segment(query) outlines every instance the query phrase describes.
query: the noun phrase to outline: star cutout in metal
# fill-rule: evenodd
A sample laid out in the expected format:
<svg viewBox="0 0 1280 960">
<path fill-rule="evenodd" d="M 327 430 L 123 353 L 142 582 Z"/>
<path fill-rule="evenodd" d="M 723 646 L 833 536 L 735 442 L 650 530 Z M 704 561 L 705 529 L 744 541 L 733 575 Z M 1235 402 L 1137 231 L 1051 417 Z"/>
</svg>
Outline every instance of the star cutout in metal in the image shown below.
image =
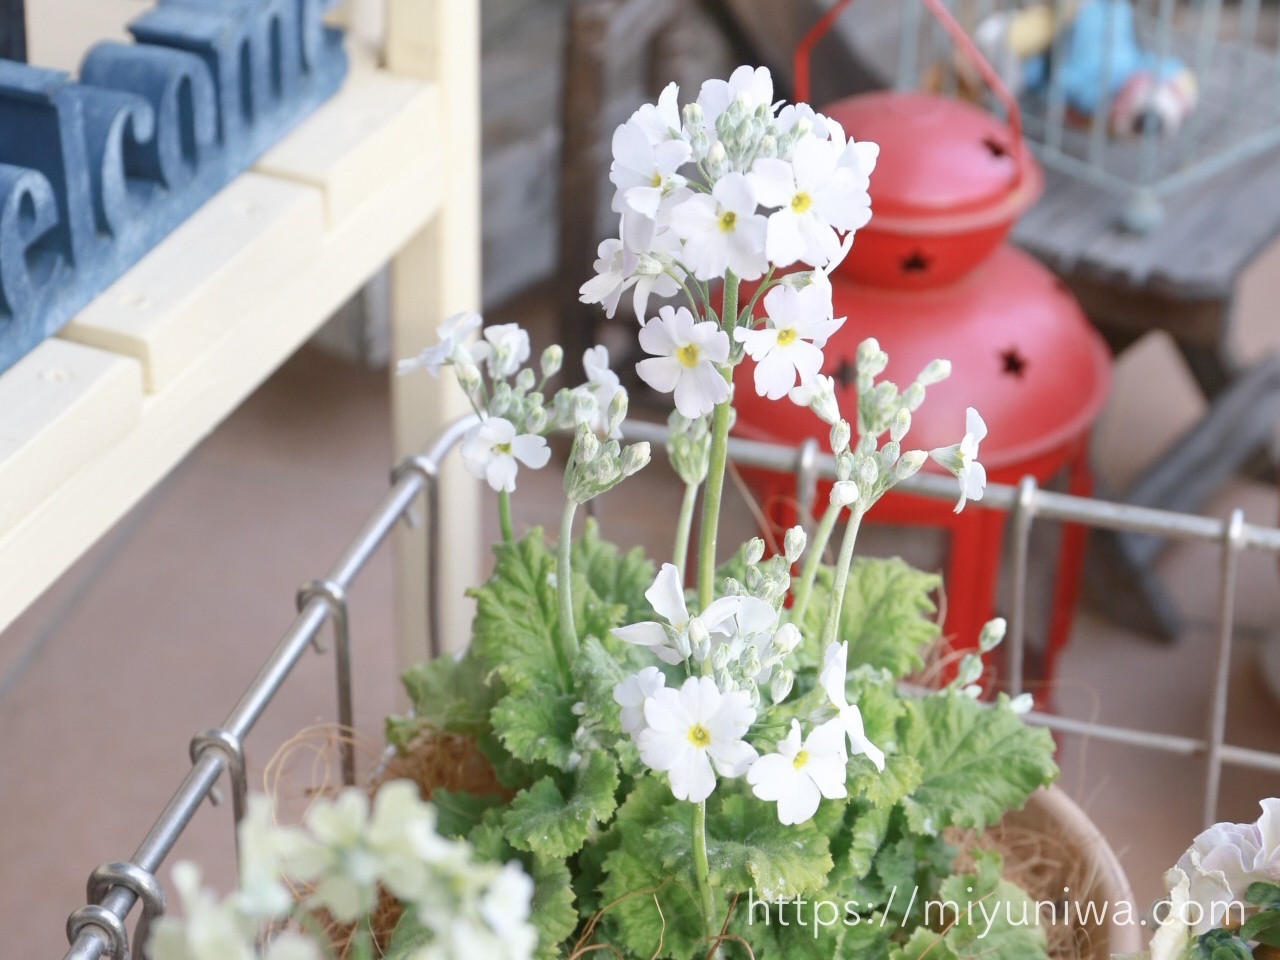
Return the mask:
<svg viewBox="0 0 1280 960">
<path fill-rule="evenodd" d="M 1021 379 L 1024 375 L 1028 362 L 1019 352 L 1016 347 L 1011 347 L 1001 352 L 1000 356 L 1003 367 L 1003 374 L 1015 376 Z"/>
<path fill-rule="evenodd" d="M 831 375 L 836 382 L 840 384 L 843 389 L 847 389 L 856 383 L 857 377 L 857 373 L 856 364 L 846 357 L 841 359 L 839 364 Z"/>
<path fill-rule="evenodd" d="M 916 273 L 925 271 L 929 265 L 929 260 L 919 251 L 914 251 L 901 261 L 901 269 L 906 273 Z"/>
<path fill-rule="evenodd" d="M 1002 158 L 1008 155 L 1008 151 L 1007 147 L 993 136 L 989 136 L 983 139 L 983 144 L 989 152 L 993 158 Z"/>
</svg>

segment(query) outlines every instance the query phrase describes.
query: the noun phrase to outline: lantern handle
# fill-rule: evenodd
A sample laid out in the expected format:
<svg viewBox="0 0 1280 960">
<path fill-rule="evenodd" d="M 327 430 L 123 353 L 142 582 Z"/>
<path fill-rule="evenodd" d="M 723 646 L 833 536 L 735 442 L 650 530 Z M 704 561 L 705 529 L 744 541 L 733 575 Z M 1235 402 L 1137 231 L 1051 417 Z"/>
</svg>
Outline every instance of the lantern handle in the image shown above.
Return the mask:
<svg viewBox="0 0 1280 960">
<path fill-rule="evenodd" d="M 922 0 L 962 53 L 978 71 L 987 85 L 1005 109 L 1007 123 L 1012 141 L 1010 147 L 1015 160 L 1014 186 L 1021 182 L 1023 175 L 1025 146 L 1023 142 L 1020 110 L 1017 102 L 967 32 L 960 26 L 940 0 Z M 835 21 L 853 0 L 838 0 L 820 17 L 798 43 L 793 58 L 793 84 L 796 102 L 808 102 L 810 94 L 810 57 L 812 49 L 820 39 L 828 33 Z"/>
</svg>

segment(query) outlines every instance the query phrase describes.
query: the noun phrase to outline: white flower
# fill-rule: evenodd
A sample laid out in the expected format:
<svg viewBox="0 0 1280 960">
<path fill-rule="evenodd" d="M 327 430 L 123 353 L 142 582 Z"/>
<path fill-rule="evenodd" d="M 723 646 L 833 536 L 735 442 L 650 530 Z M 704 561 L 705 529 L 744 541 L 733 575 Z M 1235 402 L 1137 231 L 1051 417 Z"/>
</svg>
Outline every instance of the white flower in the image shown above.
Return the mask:
<svg viewBox="0 0 1280 960">
<path fill-rule="evenodd" d="M 679 690 L 662 688 L 645 701 L 645 718 L 648 726 L 638 737 L 640 757 L 651 769 L 669 773 L 671 789 L 676 799 L 700 803 L 714 790 L 717 774 L 732 778 L 742 776 L 757 758 L 757 752 L 742 739 L 756 716 L 746 692 L 721 693 L 712 677 L 689 677 Z"/>
<path fill-rule="evenodd" d="M 777 621 L 777 612 L 772 604 L 752 596 L 720 598 L 716 603 L 726 600 L 738 600 L 730 616 L 723 619 L 718 623 L 718 634 L 727 637 L 727 657 L 738 661 L 749 648 L 755 648 L 757 654 L 762 658 L 772 643 Z M 772 661 L 747 678 L 760 685 L 768 683 L 774 666 Z"/>
<path fill-rule="evenodd" d="M 804 382 L 788 391 L 789 400 L 800 406 L 807 406 L 824 421 L 833 425 L 841 419 L 839 408 L 835 395 L 835 386 L 833 377 L 818 374 L 808 382 Z"/>
<path fill-rule="evenodd" d="M 840 164 L 844 145 L 807 136 L 797 142 L 790 162 L 774 158 L 759 158 L 748 177 L 762 206 L 780 208 L 769 216 L 766 249 L 768 260 L 781 268 L 801 260 L 815 267 L 822 267 L 840 254 L 840 240 L 835 231 L 853 231 L 865 225 L 871 216 L 867 178 Z"/>
<path fill-rule="evenodd" d="M 829 118 L 822 118 L 831 141 L 844 145 L 839 161 L 840 166 L 849 169 L 860 179 L 869 179 L 876 166 L 880 150 L 879 145 L 869 141 L 856 141 L 852 138 L 847 138 L 843 127 L 836 121 Z"/>
<path fill-rule="evenodd" d="M 776 121 L 779 132 L 785 134 L 790 132 L 801 124 L 807 127 L 809 133 L 821 140 L 829 139 L 829 125 L 835 122 L 814 110 L 808 103 L 802 103 L 786 104 L 779 110 Z"/>
<path fill-rule="evenodd" d="M 493 932 L 501 938 L 509 952 L 503 951 L 505 956 L 528 956 L 536 945 L 537 933 L 528 923 L 534 889 L 534 883 L 517 862 L 513 861 L 506 864 L 488 886 L 478 903 L 478 911 Z"/>
<path fill-rule="evenodd" d="M 369 816 L 368 798 L 358 789 L 347 789 L 334 800 L 321 799 L 316 801 L 308 812 L 304 822 L 313 839 L 306 847 L 295 852 L 291 859 L 292 872 L 299 878 L 315 885 L 309 901 L 329 911 L 338 922 L 353 922 L 374 907 L 380 870 L 380 858 L 366 843 L 365 832 Z"/>
<path fill-rule="evenodd" d="M 253 938 L 256 927 L 236 910 L 233 898 L 219 903 L 212 890 L 201 888 L 201 873 L 193 863 L 182 861 L 173 866 L 172 879 L 183 903 L 183 919 L 168 914 L 158 921 L 151 937 L 149 955 L 154 960 L 257 960 Z"/>
<path fill-rule="evenodd" d="M 620 723 L 623 732 L 635 738 L 646 726 L 644 715 L 644 701 L 657 690 L 665 686 L 666 678 L 657 666 L 648 666 L 613 687 L 614 701 L 620 705 Z"/>
<path fill-rule="evenodd" d="M 455 867 L 466 862 L 468 853 L 464 845 L 441 837 L 436 831 L 436 811 L 422 800 L 417 785 L 407 780 L 395 780 L 383 784 L 376 793 L 364 841 L 377 859 L 379 879 L 398 898 L 420 904 L 426 902 L 436 889 L 430 872 L 433 866 Z"/>
<path fill-rule="evenodd" d="M 490 376 L 496 379 L 508 377 L 515 373 L 529 357 L 531 351 L 528 333 L 516 323 L 488 326 L 484 331 L 484 340 L 472 347 L 470 353 L 476 363 L 487 360 Z"/>
<path fill-rule="evenodd" d="M 639 120 L 632 120 L 617 127 L 612 140 L 613 161 L 610 172 L 610 180 L 617 187 L 611 208 L 620 214 L 629 208 L 656 220 L 664 197 L 685 186 L 687 180 L 675 172 L 690 158 L 690 145 L 682 140 L 670 139 L 653 143 Z"/>
<path fill-rule="evenodd" d="M 816 813 L 821 798 L 840 799 L 847 796 L 845 783 L 847 760 L 844 750 L 844 730 L 838 720 L 828 721 L 812 731 L 802 744 L 800 723 L 793 718 L 789 735 L 777 744 L 777 752 L 763 756 L 753 764 L 747 774 L 747 779 L 757 797 L 766 801 L 776 801 L 779 820 L 784 825 L 797 824 L 807 821 Z"/>
<path fill-rule="evenodd" d="M 670 664 L 679 664 L 687 658 L 690 652 L 689 629 L 693 619 L 689 614 L 678 569 L 672 563 L 664 563 L 645 595 L 656 613 L 668 622 L 664 625 L 653 620 L 616 628 L 612 631 L 613 635 L 626 642 L 648 647 L 663 661 Z M 741 604 L 741 597 L 721 597 L 710 604 L 696 620 L 711 634 L 722 634 Z"/>
<path fill-rule="evenodd" d="M 634 286 L 633 303 L 637 319 L 643 323 L 650 295 L 669 297 L 680 291 L 679 283 L 668 271 L 683 279 L 684 274 L 676 262 L 682 248 L 679 238 L 667 228 L 659 229 L 655 221 L 631 210 L 621 216 L 620 239 L 606 239 L 599 246 L 594 268 L 597 274 L 580 287 L 580 301 L 586 303 L 602 303 L 609 318 L 614 316 L 622 294 Z"/>
<path fill-rule="evenodd" d="M 745 64 L 735 69 L 727 81 L 715 78 L 705 81 L 701 87 L 697 102 L 702 112 L 704 124 L 709 136 L 714 137 L 716 120 L 736 99 L 741 98 L 748 112 L 754 111 L 759 106 L 773 107 L 773 85 L 770 71 L 764 67 L 753 68 Z"/>
<path fill-rule="evenodd" d="M 929 456 L 959 479 L 961 491 L 955 512 L 959 513 L 964 507 L 966 500 L 981 500 L 986 486 L 986 469 L 977 459 L 980 441 L 987 435 L 987 428 L 981 417 L 974 408 L 968 407 L 966 413 L 966 433 L 960 443 L 930 451 Z"/>
<path fill-rule="evenodd" d="M 273 936 L 262 956 L 262 960 L 322 960 L 323 954 L 314 940 L 294 931 L 283 931 Z"/>
<path fill-rule="evenodd" d="M 647 321 L 639 332 L 639 343 L 646 352 L 654 356 L 637 363 L 637 373 L 648 385 L 661 392 L 674 392 L 675 407 L 684 416 L 692 420 L 710 412 L 729 397 L 730 387 L 716 365 L 726 363 L 729 353 L 729 337 L 712 321 L 695 322 L 688 308 L 664 306 L 657 317 Z"/>
<path fill-rule="evenodd" d="M 474 312 L 462 312 L 450 316 L 438 327 L 439 343 L 422 351 L 414 358 L 400 360 L 397 365 L 397 374 L 403 375 L 418 369 L 424 369 L 433 376 L 437 376 L 441 365 L 453 362 L 460 349 L 467 360 L 471 359 L 464 345 L 470 334 L 481 327 L 483 322 L 481 316 Z"/>
<path fill-rule="evenodd" d="M 1182 870 L 1175 867 L 1165 873 L 1164 880 L 1169 895 L 1167 907 L 1156 911 L 1156 919 L 1160 925 L 1150 941 L 1150 960 L 1182 960 L 1193 940 L 1190 919 L 1194 919 L 1196 911 L 1189 892 L 1190 880 Z"/>
<path fill-rule="evenodd" d="M 1280 797 L 1261 801 L 1263 812 L 1259 820 L 1251 824 L 1217 823 L 1200 833 L 1177 863 L 1176 869 L 1189 879 L 1188 899 L 1191 905 L 1186 919 L 1197 936 L 1219 926 L 1239 912 L 1249 885 L 1254 882 L 1280 883 Z"/>
<path fill-rule="evenodd" d="M 739 279 L 752 280 L 760 278 L 768 266 L 765 249 L 767 230 L 767 218 L 756 213 L 757 203 L 751 184 L 741 173 L 728 173 L 716 183 L 710 195 L 698 194 L 686 199 L 671 211 L 671 227 L 685 243 L 681 262 L 699 279 L 706 281 L 721 277 L 730 269 Z"/>
<path fill-rule="evenodd" d="M 837 719 L 848 738 L 852 755 L 866 754 L 879 770 L 883 771 L 885 760 L 883 752 L 866 737 L 861 713 L 857 706 L 848 704 L 845 686 L 847 674 L 847 659 L 848 645 L 848 641 L 830 644 L 824 654 L 824 664 L 818 680 L 838 714 Z M 843 739 L 840 750 L 844 749 Z"/>
<path fill-rule="evenodd" d="M 756 330 L 737 327 L 734 331 L 734 339 L 744 344 L 746 351 L 757 364 L 754 373 L 754 382 L 758 394 L 772 400 L 781 399 L 799 382 L 802 386 L 817 377 L 823 363 L 822 348 L 828 339 L 844 322 L 845 318 L 832 319 L 830 294 L 821 287 L 812 285 L 799 290 L 784 286 L 775 287 L 764 298 L 768 327 Z"/>
<path fill-rule="evenodd" d="M 513 424 L 506 419 L 491 417 L 475 427 L 459 448 L 465 466 L 472 475 L 486 480 L 494 490 L 510 492 L 516 490 L 517 461 L 533 469 L 541 469 L 550 459 L 550 451 L 544 438 L 530 434 L 517 435 Z"/>
<path fill-rule="evenodd" d="M 660 95 L 656 104 L 644 104 L 632 115 L 632 120 L 637 123 L 644 132 L 651 144 L 657 145 L 670 140 L 683 139 L 683 125 L 678 101 L 679 89 L 677 83 L 671 82 L 664 89 Z"/>
<path fill-rule="evenodd" d="M 304 841 L 299 831 L 275 824 L 272 800 L 262 795 L 255 794 L 249 798 L 246 814 L 238 828 L 240 856 L 237 904 L 248 915 L 262 918 L 273 917 L 288 911 L 294 902 L 293 894 L 282 880 L 289 856 Z"/>
<path fill-rule="evenodd" d="M 587 383 L 580 388 L 594 396 L 595 404 L 589 423 L 593 431 L 603 432 L 607 426 L 608 410 L 616 395 L 623 391 L 618 377 L 609 366 L 609 356 L 608 349 L 602 345 L 597 345 L 586 350 L 583 357 L 583 367 L 587 377 Z M 614 431 L 615 438 L 620 437 L 620 431 Z"/>
</svg>

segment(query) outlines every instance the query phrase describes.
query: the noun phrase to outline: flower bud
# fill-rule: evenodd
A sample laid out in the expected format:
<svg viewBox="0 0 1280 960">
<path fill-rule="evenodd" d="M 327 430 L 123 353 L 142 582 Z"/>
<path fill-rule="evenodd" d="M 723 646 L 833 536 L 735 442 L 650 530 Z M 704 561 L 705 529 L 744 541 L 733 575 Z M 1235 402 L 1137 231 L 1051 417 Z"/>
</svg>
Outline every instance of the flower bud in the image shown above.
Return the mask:
<svg viewBox="0 0 1280 960">
<path fill-rule="evenodd" d="M 875 434 L 868 432 L 862 434 L 854 450 L 856 456 L 862 458 L 867 458 L 874 457 L 877 452 L 877 444 Z"/>
<path fill-rule="evenodd" d="M 983 692 L 981 686 L 975 683 L 966 686 L 961 689 L 961 694 L 972 700 L 979 700 Z"/>
<path fill-rule="evenodd" d="M 891 440 L 899 444 L 910 428 L 912 420 L 911 413 L 906 407 L 899 407 L 890 423 L 889 429 Z"/>
<path fill-rule="evenodd" d="M 837 481 L 833 486 L 830 500 L 832 504 L 842 508 L 858 501 L 860 495 L 857 485 L 852 481 Z"/>
<path fill-rule="evenodd" d="M 958 687 L 963 687 L 974 683 L 981 678 L 983 671 L 983 663 L 980 656 L 970 653 L 962 657 L 953 684 Z"/>
<path fill-rule="evenodd" d="M 753 678 L 759 674 L 762 668 L 758 649 L 753 645 L 749 645 L 744 651 L 739 660 L 739 665 L 742 671 L 743 676 L 749 678 Z"/>
<path fill-rule="evenodd" d="M 851 437 L 851 430 L 847 420 L 841 419 L 836 422 L 832 427 L 830 433 L 830 442 L 833 453 L 839 453 L 848 449 Z"/>
<path fill-rule="evenodd" d="M 481 384 L 481 375 L 477 367 L 469 361 L 460 361 L 454 364 L 454 371 L 460 386 L 469 396 L 474 394 L 479 388 Z"/>
<path fill-rule="evenodd" d="M 624 389 L 617 389 L 610 401 L 607 411 L 607 432 L 611 435 L 616 434 L 626 416 L 628 408 L 628 395 Z"/>
<path fill-rule="evenodd" d="M 720 691 L 725 693 L 734 691 L 738 689 L 738 685 L 729 674 L 726 667 L 715 672 L 715 678 L 716 684 Z"/>
<path fill-rule="evenodd" d="M 1004 640 L 1007 629 L 1007 623 L 1004 618 L 998 617 L 990 620 L 982 627 L 978 640 L 979 650 L 984 654 L 994 649 Z"/>
<path fill-rule="evenodd" d="M 664 274 L 666 266 L 660 258 L 647 252 L 639 252 L 637 264 L 631 275 L 638 277 L 654 277 Z"/>
<path fill-rule="evenodd" d="M 682 658 L 687 660 L 690 656 L 692 651 L 691 639 L 688 633 L 674 630 L 670 630 L 670 635 L 672 644 L 676 651 Z M 690 622 L 690 631 L 691 632 L 694 621 Z"/>
<path fill-rule="evenodd" d="M 757 157 L 772 158 L 778 156 L 778 145 L 777 140 L 773 135 L 767 134 L 760 139 L 760 141 L 757 152 Z"/>
<path fill-rule="evenodd" d="M 546 430 L 548 418 L 545 408 L 540 405 L 532 404 L 528 405 L 525 417 L 525 424 L 526 432 L 534 434 L 541 434 Z"/>
<path fill-rule="evenodd" d="M 789 623 L 780 626 L 773 636 L 772 642 L 775 649 L 781 657 L 787 657 L 798 646 L 802 639 L 802 635 L 796 625 Z"/>
<path fill-rule="evenodd" d="M 835 456 L 835 471 L 837 480 L 842 481 L 853 479 L 855 473 L 856 467 L 855 459 L 852 453 L 846 451 Z"/>
<path fill-rule="evenodd" d="M 909 450 L 901 456 L 894 468 L 893 479 L 895 483 L 908 479 L 920 470 L 928 456 L 926 452 L 921 450 Z"/>
<path fill-rule="evenodd" d="M 773 704 L 778 704 L 784 701 L 790 693 L 794 684 L 794 675 L 792 671 L 783 669 L 776 672 L 772 678 L 770 685 L 770 698 Z"/>
<path fill-rule="evenodd" d="M 647 465 L 651 458 L 651 450 L 649 442 L 643 441 L 628 446 L 621 452 L 621 470 L 624 477 L 632 476 Z"/>
<path fill-rule="evenodd" d="M 902 405 L 908 411 L 913 412 L 918 409 L 923 402 L 926 394 L 924 387 L 917 382 L 913 382 L 904 390 L 899 398 Z"/>
<path fill-rule="evenodd" d="M 764 579 L 763 575 L 757 567 L 749 567 L 746 572 L 746 586 L 749 593 L 754 595 L 759 591 Z"/>
<path fill-rule="evenodd" d="M 685 125 L 691 128 L 701 127 L 703 123 L 703 112 L 701 106 L 695 101 L 687 104 L 683 107 L 682 114 Z"/>
<path fill-rule="evenodd" d="M 506 417 L 513 407 L 513 396 L 510 386 L 505 382 L 500 382 L 495 385 L 488 409 L 491 415 L 499 417 Z"/>
<path fill-rule="evenodd" d="M 758 537 L 754 537 L 746 543 L 744 550 L 744 558 L 747 565 L 752 566 L 759 563 L 764 554 L 765 546 L 764 540 Z"/>
<path fill-rule="evenodd" d="M 809 381 L 790 390 L 788 396 L 797 405 L 808 407 L 823 420 L 832 425 L 840 418 L 840 411 L 835 397 L 834 378 L 818 374 Z"/>
<path fill-rule="evenodd" d="M 787 530 L 784 536 L 784 554 L 788 565 L 793 564 L 802 556 L 807 544 L 807 536 L 802 526 L 794 526 Z"/>
<path fill-rule="evenodd" d="M 563 349 L 558 345 L 553 344 L 544 350 L 540 359 L 540 368 L 544 378 L 552 377 L 561 369 L 563 362 Z"/>
<path fill-rule="evenodd" d="M 532 369 L 527 367 L 521 369 L 517 374 L 515 382 L 516 387 L 520 392 L 525 393 L 533 389 L 536 384 L 536 374 Z"/>
<path fill-rule="evenodd" d="M 1028 693 L 1022 693 L 1010 700 L 1009 705 L 1010 709 L 1016 714 L 1023 715 L 1031 711 L 1034 707 L 1034 699 L 1032 695 Z"/>
<path fill-rule="evenodd" d="M 856 479 L 866 488 L 874 487 L 881 477 L 877 459 L 872 457 L 864 457 L 857 460 Z"/>
<path fill-rule="evenodd" d="M 944 359 L 934 359 L 921 372 L 915 380 L 924 387 L 931 386 L 948 378 L 951 374 L 951 362 Z"/>
<path fill-rule="evenodd" d="M 598 401 L 591 391 L 581 388 L 572 392 L 572 416 L 575 424 L 588 424 L 594 419 L 598 408 Z"/>
<path fill-rule="evenodd" d="M 729 660 L 731 652 L 729 645 L 724 643 L 717 645 L 712 654 L 712 663 L 713 671 L 719 672 L 725 669 Z"/>
<path fill-rule="evenodd" d="M 890 440 L 883 445 L 878 453 L 878 459 L 881 475 L 889 475 L 897 461 L 900 453 L 900 447 L 897 442 Z"/>
<path fill-rule="evenodd" d="M 579 464 L 589 464 L 596 460 L 600 452 L 600 444 L 598 439 L 585 423 L 580 423 L 578 428 L 575 445 L 575 458 Z"/>
<path fill-rule="evenodd" d="M 708 148 L 706 164 L 712 179 L 719 179 L 727 171 L 727 155 L 723 143 L 719 139 Z"/>
<path fill-rule="evenodd" d="M 692 656 L 700 662 L 706 659 L 710 653 L 710 634 L 706 627 L 699 618 L 693 618 L 688 625 L 688 637 Z"/>
</svg>

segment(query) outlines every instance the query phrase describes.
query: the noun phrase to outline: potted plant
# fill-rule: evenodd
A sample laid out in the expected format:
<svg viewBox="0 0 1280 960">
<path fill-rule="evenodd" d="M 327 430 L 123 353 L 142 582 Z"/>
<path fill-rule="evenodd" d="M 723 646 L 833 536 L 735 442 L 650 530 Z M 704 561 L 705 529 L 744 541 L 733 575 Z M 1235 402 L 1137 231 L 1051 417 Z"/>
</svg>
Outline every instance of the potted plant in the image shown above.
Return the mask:
<svg viewBox="0 0 1280 960">
<path fill-rule="evenodd" d="M 982 658 L 1003 639 L 1003 621 L 990 622 L 943 689 L 910 692 L 902 686 L 938 635 L 933 598 L 938 579 L 898 561 L 854 558 L 860 521 L 882 495 L 933 459 L 959 479 L 958 509 L 982 495 L 986 475 L 977 458 L 985 427 L 976 410 L 956 411 L 958 443 L 930 451 L 905 449 L 913 412 L 951 367 L 937 359 L 904 389 L 878 379 L 888 359 L 873 339 L 857 350 L 857 410 L 839 410 L 821 349 L 844 319 L 833 317 L 829 276 L 871 214 L 866 189 L 878 152 L 802 104 L 776 107 L 768 70 L 742 67 L 680 109 L 674 84 L 617 130 L 613 143 L 619 238 L 605 242 L 582 298 L 613 312 L 628 289 L 641 319 L 639 378 L 674 399 L 667 455 L 686 487 L 668 563 L 612 546 L 589 519 L 574 539 L 577 509 L 649 464 L 648 443 L 621 444 L 628 399 L 601 346 L 584 357 L 588 383 L 545 394 L 564 357 L 551 346 L 532 365 L 529 335 L 515 324 L 484 328 L 475 313 L 450 318 L 435 345 L 403 369 L 452 367 L 481 421 L 460 447 L 466 467 L 497 490 L 501 532 L 491 577 L 472 592 L 478 607 L 466 653 L 414 666 L 403 678 L 415 709 L 386 723 L 397 752 L 369 809 L 349 794 L 308 817 L 310 838 L 267 830 L 261 811 L 247 821 L 243 888 L 269 891 L 260 914 L 342 920 L 344 950 L 400 956 L 741 957 L 1032 958 L 1048 954 L 1041 904 L 1007 874 L 999 848 L 981 839 L 1056 777 L 1051 736 L 1022 722 L 1030 698 L 985 697 Z M 758 538 L 729 553 L 717 541 L 735 388 L 806 406 L 830 426 L 837 476 L 826 511 L 811 537 L 796 526 L 773 557 Z M 548 433 L 573 431 L 564 477 L 565 507 L 554 543 L 539 528 L 516 538 L 510 502 L 522 471 L 549 464 Z M 473 857 L 532 878 L 532 885 L 496 914 L 452 899 L 433 907 L 427 865 Z M 450 953 L 447 912 L 477 916 L 507 947 L 488 953 Z M 312 885 L 286 904 L 277 891 L 285 874 Z M 733 370 L 746 354 L 756 361 L 753 383 L 734 382 Z M 400 776 L 412 774 L 433 805 L 424 813 Z M 481 902 L 484 884 L 457 882 Z M 676 299 L 651 312 L 650 296 Z M 700 501 L 699 539 L 690 534 Z M 517 924 L 504 940 L 500 919 Z"/>
</svg>

